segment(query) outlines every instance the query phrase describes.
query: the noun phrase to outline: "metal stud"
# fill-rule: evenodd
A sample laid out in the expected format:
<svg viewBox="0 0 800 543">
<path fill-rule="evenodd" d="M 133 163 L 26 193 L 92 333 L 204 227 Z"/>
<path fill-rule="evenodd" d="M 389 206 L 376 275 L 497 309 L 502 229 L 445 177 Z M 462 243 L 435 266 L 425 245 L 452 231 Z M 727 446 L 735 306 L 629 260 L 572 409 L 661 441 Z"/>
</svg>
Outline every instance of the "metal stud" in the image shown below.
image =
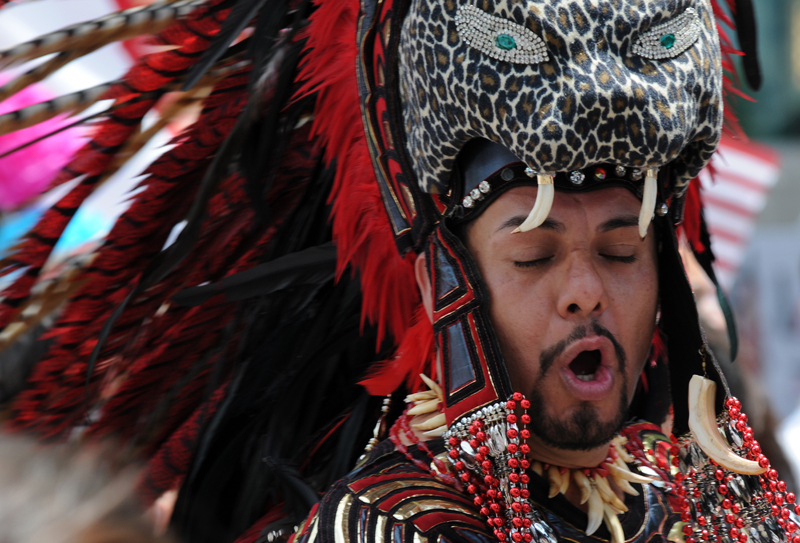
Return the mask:
<svg viewBox="0 0 800 543">
<path fill-rule="evenodd" d="M 570 180 L 573 184 L 577 185 L 581 185 L 584 181 L 585 179 L 585 175 L 580 171 L 573 171 L 570 175 Z"/>
</svg>

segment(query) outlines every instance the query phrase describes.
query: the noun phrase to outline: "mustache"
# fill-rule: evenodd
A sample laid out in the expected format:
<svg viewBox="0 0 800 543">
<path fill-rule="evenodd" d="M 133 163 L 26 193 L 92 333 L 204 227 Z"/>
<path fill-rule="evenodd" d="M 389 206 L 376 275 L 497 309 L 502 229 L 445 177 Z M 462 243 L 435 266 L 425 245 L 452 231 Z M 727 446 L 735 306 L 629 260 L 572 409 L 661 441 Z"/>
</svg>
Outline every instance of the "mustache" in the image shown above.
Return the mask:
<svg viewBox="0 0 800 543">
<path fill-rule="evenodd" d="M 573 330 L 568 337 L 549 347 L 542 352 L 540 356 L 540 377 L 544 376 L 556 360 L 572 343 L 580 340 L 592 333 L 607 338 L 612 343 L 620 365 L 620 370 L 624 371 L 626 367 L 626 353 L 622 346 L 612 333 L 597 322 L 593 322 L 588 325 L 580 325 Z"/>
</svg>

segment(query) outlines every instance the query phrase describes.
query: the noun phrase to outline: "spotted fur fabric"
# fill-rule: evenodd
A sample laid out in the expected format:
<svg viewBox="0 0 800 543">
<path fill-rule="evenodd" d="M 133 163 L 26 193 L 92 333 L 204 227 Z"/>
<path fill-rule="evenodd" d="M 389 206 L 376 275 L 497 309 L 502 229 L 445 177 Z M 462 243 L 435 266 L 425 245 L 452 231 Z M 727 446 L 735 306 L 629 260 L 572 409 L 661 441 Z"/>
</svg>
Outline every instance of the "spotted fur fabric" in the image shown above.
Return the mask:
<svg viewBox="0 0 800 543">
<path fill-rule="evenodd" d="M 690 180 L 706 165 L 718 144 L 722 122 L 722 80 L 719 40 L 709 0 L 413 0 L 404 24 L 400 47 L 400 80 L 407 145 L 421 189 L 433 193 L 447 192 L 452 161 L 466 141 L 481 136 L 501 143 L 539 172 L 571 171 L 606 162 L 628 167 L 663 166 L 669 163 L 675 192 L 681 195 Z M 463 13 L 474 10 L 469 5 L 491 15 L 529 29 L 546 43 L 548 61 L 525 64 L 496 59 L 461 35 L 455 19 L 461 11 L 460 29 L 464 32 Z M 701 31 L 695 43 L 672 58 L 654 60 L 635 54 L 634 47 L 648 30 L 678 18 L 689 8 L 694 8 Z M 505 36 L 497 47 L 513 45 Z"/>
</svg>

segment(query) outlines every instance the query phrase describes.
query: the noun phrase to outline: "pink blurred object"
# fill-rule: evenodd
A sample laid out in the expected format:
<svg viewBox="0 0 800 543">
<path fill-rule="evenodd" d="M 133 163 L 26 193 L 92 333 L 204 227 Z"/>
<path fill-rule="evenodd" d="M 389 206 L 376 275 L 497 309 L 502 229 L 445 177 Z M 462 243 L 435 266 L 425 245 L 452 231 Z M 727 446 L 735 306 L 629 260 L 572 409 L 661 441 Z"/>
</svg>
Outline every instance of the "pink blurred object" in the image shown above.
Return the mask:
<svg viewBox="0 0 800 543">
<path fill-rule="evenodd" d="M 0 159 L 0 212 L 16 209 L 45 191 L 56 174 L 69 160 L 84 142 L 81 134 L 85 131 L 79 128 L 73 128 L 38 142 L 6 157 Z M 0 136 L 0 154 L 53 131 L 73 121 L 59 117 L 19 131 Z M 0 103 L 0 114 L 2 114 L 53 98 L 52 94 L 41 85 L 33 85 Z M 0 85 L 11 78 L 5 74 L 0 77 Z"/>
</svg>

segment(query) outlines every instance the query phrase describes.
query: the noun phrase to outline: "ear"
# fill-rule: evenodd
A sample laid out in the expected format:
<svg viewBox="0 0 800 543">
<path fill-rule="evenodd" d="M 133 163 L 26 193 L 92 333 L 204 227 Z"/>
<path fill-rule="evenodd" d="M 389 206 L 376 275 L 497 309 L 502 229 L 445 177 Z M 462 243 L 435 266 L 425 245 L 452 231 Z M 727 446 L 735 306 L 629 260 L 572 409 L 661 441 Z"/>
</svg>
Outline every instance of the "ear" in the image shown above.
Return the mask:
<svg viewBox="0 0 800 543">
<path fill-rule="evenodd" d="M 430 276 L 427 269 L 426 256 L 424 252 L 417 256 L 415 263 L 415 275 L 417 284 L 421 294 L 422 302 L 429 320 L 433 323 L 433 303 L 432 290 Z"/>
</svg>

